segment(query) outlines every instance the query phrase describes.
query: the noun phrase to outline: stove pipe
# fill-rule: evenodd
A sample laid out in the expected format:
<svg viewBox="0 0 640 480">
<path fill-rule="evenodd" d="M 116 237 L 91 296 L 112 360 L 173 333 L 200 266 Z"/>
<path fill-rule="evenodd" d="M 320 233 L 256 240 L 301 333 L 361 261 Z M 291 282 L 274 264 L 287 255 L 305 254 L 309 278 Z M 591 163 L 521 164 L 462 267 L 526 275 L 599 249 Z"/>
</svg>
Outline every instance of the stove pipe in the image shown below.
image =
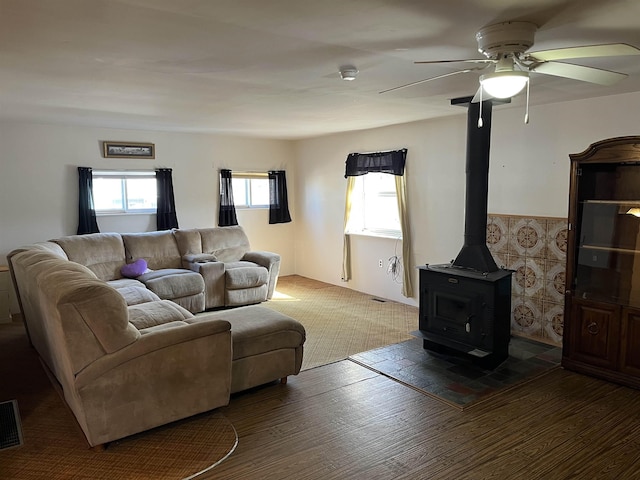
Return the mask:
<svg viewBox="0 0 640 480">
<path fill-rule="evenodd" d="M 482 116 L 483 126 L 479 129 L 478 122 L 480 115 L 480 103 L 468 103 L 467 132 L 465 225 L 464 245 L 452 265 L 459 267 L 473 269 L 480 272 L 493 272 L 499 270 L 486 244 L 488 185 L 489 159 L 492 109 L 492 100 L 482 101 Z"/>
</svg>

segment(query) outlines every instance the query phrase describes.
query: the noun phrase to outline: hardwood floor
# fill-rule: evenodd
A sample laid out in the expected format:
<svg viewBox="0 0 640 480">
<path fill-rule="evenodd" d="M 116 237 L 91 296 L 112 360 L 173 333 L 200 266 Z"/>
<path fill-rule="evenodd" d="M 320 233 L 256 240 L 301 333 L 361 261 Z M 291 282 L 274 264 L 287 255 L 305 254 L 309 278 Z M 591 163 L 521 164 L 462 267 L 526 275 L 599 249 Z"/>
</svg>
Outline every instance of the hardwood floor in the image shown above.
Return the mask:
<svg viewBox="0 0 640 480">
<path fill-rule="evenodd" d="M 640 479 L 640 392 L 563 370 L 558 370 L 462 412 L 346 360 L 306 371 L 289 379 L 288 385 L 272 385 L 237 395 L 222 411 L 238 430 L 239 444 L 234 454 L 203 478 L 282 479 L 568 479 Z"/>
</svg>

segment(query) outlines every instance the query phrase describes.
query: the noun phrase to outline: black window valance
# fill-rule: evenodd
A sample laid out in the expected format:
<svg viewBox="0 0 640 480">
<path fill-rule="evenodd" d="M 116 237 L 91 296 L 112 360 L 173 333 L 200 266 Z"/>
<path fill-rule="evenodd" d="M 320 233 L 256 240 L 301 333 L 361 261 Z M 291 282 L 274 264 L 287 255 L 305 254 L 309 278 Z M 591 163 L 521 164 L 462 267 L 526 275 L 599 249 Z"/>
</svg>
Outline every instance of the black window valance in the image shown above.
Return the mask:
<svg viewBox="0 0 640 480">
<path fill-rule="evenodd" d="M 392 151 L 368 153 L 353 153 L 349 154 L 346 161 L 345 178 L 349 176 L 358 176 L 373 172 L 387 173 L 399 176 L 403 175 L 404 171 L 407 149 Z"/>
</svg>

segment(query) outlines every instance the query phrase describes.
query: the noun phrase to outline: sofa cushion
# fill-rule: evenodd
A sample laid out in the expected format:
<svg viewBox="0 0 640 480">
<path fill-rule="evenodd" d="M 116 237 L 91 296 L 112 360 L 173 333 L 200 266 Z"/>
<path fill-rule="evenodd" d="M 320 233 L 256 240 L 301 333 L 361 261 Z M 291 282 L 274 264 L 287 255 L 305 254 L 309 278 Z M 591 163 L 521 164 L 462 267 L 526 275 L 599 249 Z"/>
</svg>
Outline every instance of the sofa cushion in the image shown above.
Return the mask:
<svg viewBox="0 0 640 480">
<path fill-rule="evenodd" d="M 173 233 L 181 255 L 195 254 L 199 254 L 203 252 L 201 238 L 199 230 L 195 229 L 174 229 Z"/>
<path fill-rule="evenodd" d="M 147 334 L 160 331 L 190 325 L 183 321 L 173 321 L 171 322 L 157 325 L 140 330 L 141 336 Z"/>
<path fill-rule="evenodd" d="M 298 348 L 304 344 L 306 336 L 304 327 L 296 320 L 283 314 L 261 306 L 246 306 L 214 313 L 215 317 L 230 322 L 233 345 L 233 360 L 265 353 L 271 351 L 289 348 Z M 197 317 L 186 322 L 193 323 L 198 321 Z"/>
<path fill-rule="evenodd" d="M 137 305 L 128 306 L 129 322 L 139 330 L 176 321 L 183 321 L 186 319 L 193 318 L 193 316 L 189 311 L 170 301 L 166 300 L 160 300 Z"/>
<path fill-rule="evenodd" d="M 244 265 L 231 268 L 227 265 L 226 274 L 226 288 L 229 290 L 242 289 L 260 286 L 266 284 L 268 280 L 268 272 L 266 268 L 254 264 L 250 264 L 247 266 Z"/>
<path fill-rule="evenodd" d="M 267 300 L 268 286 L 265 284 L 252 288 L 230 289 L 226 289 L 224 304 L 226 306 L 237 306 L 257 304 Z"/>
<path fill-rule="evenodd" d="M 232 262 L 240 260 L 250 249 L 249 240 L 241 226 L 231 226 L 225 227 L 207 228 L 199 230 L 202 243 L 202 252 L 214 254 L 220 262 Z"/>
<path fill-rule="evenodd" d="M 185 262 L 190 263 L 200 263 L 213 262 L 217 261 L 217 257 L 212 254 L 206 254 L 200 253 L 202 254 L 187 254 L 182 257 Z"/>
<path fill-rule="evenodd" d="M 124 286 L 126 287 L 117 288 L 117 290 L 124 298 L 128 306 L 136 305 L 149 302 L 157 301 L 161 300 L 157 295 L 150 290 L 142 286 Z"/>
<path fill-rule="evenodd" d="M 195 272 L 182 269 L 163 269 L 149 272 L 137 278 L 162 299 L 173 299 L 203 293 L 205 288 L 202 276 Z"/>
<path fill-rule="evenodd" d="M 112 280 L 107 282 L 111 287 L 117 289 L 126 287 L 131 286 L 135 286 L 143 288 L 146 288 L 143 283 L 135 279 L 121 278 L 122 279 Z"/>
<path fill-rule="evenodd" d="M 114 233 L 95 233 L 97 234 L 77 235 L 64 237 L 51 240 L 61 246 L 65 252 L 69 260 L 83 265 L 87 267 L 101 280 L 108 281 L 121 278 L 120 269 L 126 262 L 124 245 L 120 234 Z"/>
<path fill-rule="evenodd" d="M 126 251 L 126 259 L 128 263 L 138 259 L 143 259 L 148 263 L 148 268 L 154 270 L 174 268 L 176 269 L 182 267 L 181 255 L 178 249 L 176 241 L 172 231 L 165 231 L 122 234 L 122 237 Z"/>
</svg>

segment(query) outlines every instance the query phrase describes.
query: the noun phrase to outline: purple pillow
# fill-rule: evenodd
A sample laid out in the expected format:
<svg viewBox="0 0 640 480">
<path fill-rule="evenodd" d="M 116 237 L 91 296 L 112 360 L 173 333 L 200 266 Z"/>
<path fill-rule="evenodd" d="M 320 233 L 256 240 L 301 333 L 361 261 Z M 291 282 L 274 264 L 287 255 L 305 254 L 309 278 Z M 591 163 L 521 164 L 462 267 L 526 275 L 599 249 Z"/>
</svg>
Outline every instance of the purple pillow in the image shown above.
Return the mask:
<svg viewBox="0 0 640 480">
<path fill-rule="evenodd" d="M 141 275 L 147 271 L 147 261 L 141 258 L 136 260 L 132 263 L 126 264 L 121 267 L 121 272 L 122 276 L 129 278 L 135 278 Z"/>
</svg>

